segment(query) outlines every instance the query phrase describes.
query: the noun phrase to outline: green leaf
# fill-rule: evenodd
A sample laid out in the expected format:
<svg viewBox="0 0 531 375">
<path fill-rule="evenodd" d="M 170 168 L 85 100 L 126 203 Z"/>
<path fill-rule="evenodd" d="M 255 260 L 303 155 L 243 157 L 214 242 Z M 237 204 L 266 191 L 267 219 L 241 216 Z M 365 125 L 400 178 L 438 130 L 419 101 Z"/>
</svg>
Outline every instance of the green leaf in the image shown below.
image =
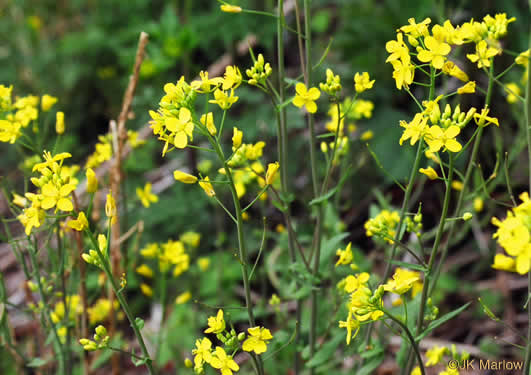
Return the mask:
<svg viewBox="0 0 531 375">
<path fill-rule="evenodd" d="M 359 370 L 356 374 L 359 375 L 367 375 L 372 374 L 377 367 L 383 362 L 384 358 L 384 353 L 382 350 L 378 350 L 380 351 L 370 358 L 370 360 L 364 362 L 364 364 Z"/>
<path fill-rule="evenodd" d="M 144 327 L 144 320 L 138 317 L 136 318 L 135 319 L 135 323 L 136 327 L 140 330 Z"/>
<path fill-rule="evenodd" d="M 436 328 L 455 317 L 456 316 L 466 309 L 470 305 L 470 301 L 464 305 L 463 306 L 444 315 L 440 318 L 430 323 L 423 333 L 416 337 L 415 341 L 420 341 L 430 333 Z"/>
<path fill-rule="evenodd" d="M 314 355 L 306 364 L 306 367 L 316 367 L 323 364 L 331 359 L 335 357 L 335 352 L 340 344 L 345 338 L 341 335 L 336 335 L 332 340 L 324 344 Z"/>
<path fill-rule="evenodd" d="M 30 362 L 25 365 L 28 367 L 40 367 L 46 364 L 48 361 L 38 357 L 34 358 L 30 361 Z"/>
<path fill-rule="evenodd" d="M 325 194 L 316 198 L 312 199 L 309 203 L 310 206 L 313 205 L 321 203 L 324 201 L 328 200 L 330 198 L 334 195 L 338 188 L 337 184 L 335 187 L 330 190 Z"/>
</svg>

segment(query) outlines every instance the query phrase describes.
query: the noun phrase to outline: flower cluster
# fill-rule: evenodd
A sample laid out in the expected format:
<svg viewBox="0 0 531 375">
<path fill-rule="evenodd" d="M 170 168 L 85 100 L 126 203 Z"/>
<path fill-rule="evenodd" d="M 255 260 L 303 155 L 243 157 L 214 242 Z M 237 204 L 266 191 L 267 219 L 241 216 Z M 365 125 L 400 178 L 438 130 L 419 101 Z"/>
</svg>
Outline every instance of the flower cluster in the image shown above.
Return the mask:
<svg viewBox="0 0 531 375">
<path fill-rule="evenodd" d="M 213 368 L 219 370 L 222 375 L 229 375 L 239 370 L 239 366 L 233 359 L 235 355 L 240 349 L 247 352 L 253 352 L 258 355 L 266 352 L 268 343 L 273 337 L 269 329 L 259 326 L 248 328 L 247 332 L 248 336 L 243 332 L 237 334 L 233 328 L 228 332 L 224 316 L 224 311 L 219 309 L 216 316 L 208 317 L 208 327 L 204 332 L 206 333 L 215 334 L 217 339 L 222 343 L 222 346 L 217 346 L 213 349 L 211 340 L 206 337 L 196 340 L 196 348 L 191 351 L 194 356 L 194 371 L 198 374 L 204 373 L 204 365 L 207 364 Z M 228 356 L 227 352 L 232 353 Z"/>
<path fill-rule="evenodd" d="M 79 339 L 79 343 L 84 346 L 83 347 L 84 350 L 89 351 L 93 351 L 106 348 L 108 345 L 110 338 L 107 333 L 106 327 L 100 325 L 95 328 L 94 341 L 86 338 Z"/>
<path fill-rule="evenodd" d="M 468 43 L 475 43 L 475 53 L 467 55 L 467 58 L 480 68 L 489 67 L 493 57 L 501 52 L 498 39 L 506 35 L 508 23 L 514 22 L 515 18 L 507 19 L 506 14 L 497 14 L 493 17 L 489 15 L 485 16 L 482 22 L 471 20 L 455 27 L 448 19 L 441 25 L 437 24 L 433 25 L 430 30 L 431 19 L 427 18 L 418 24 L 414 18 L 410 18 L 407 25 L 402 26 L 397 31 L 397 39 L 390 41 L 386 44 L 386 49 L 390 56 L 385 60 L 393 65 L 393 77 L 399 90 L 412 84 L 415 76 L 415 72 L 422 64 L 429 65 L 431 69 L 439 70 L 443 73 L 467 82 L 468 77 L 455 63 L 448 59 L 453 46 L 458 46 Z M 412 58 L 414 54 L 421 64 L 417 64 Z"/>
<path fill-rule="evenodd" d="M 365 222 L 364 227 L 366 231 L 366 235 L 369 237 L 376 236 L 381 238 L 390 244 L 393 244 L 400 218 L 398 211 L 382 210 L 374 217 Z M 413 220 L 407 215 L 404 222 L 408 231 L 419 235 L 422 228 L 422 216 L 415 216 Z"/>
<path fill-rule="evenodd" d="M 97 168 L 103 163 L 112 159 L 113 154 L 112 137 L 112 133 L 107 134 L 98 136 L 98 142 L 95 146 L 95 150 L 87 159 L 86 163 L 85 168 Z M 139 133 L 132 130 L 127 130 L 127 139 L 128 143 L 133 149 L 138 147 L 144 144 L 146 141 L 139 139 Z"/>
<path fill-rule="evenodd" d="M 66 213 L 73 211 L 72 194 L 78 184 L 71 176 L 71 171 L 67 168 L 63 166 L 63 160 L 72 156 L 68 153 L 61 153 L 53 156 L 50 152 L 45 151 L 43 156 L 44 161 L 34 165 L 33 170 L 40 173 L 40 177 L 34 177 L 30 180 L 37 188 L 36 193 L 25 193 L 25 199 L 32 204 L 25 208 L 18 217 L 19 221 L 24 225 L 26 234 L 30 235 L 33 228 L 39 228 L 44 221 L 46 210 L 53 209 L 56 214 L 58 210 Z"/>
<path fill-rule="evenodd" d="M 494 260 L 493 268 L 512 272 L 516 272 L 522 275 L 529 271 L 531 264 L 531 201 L 527 192 L 523 192 L 519 197 L 522 203 L 511 210 L 507 212 L 507 217 L 502 221 L 493 216 L 491 223 L 498 227 L 497 231 L 494 233 L 493 238 L 497 239 L 498 244 L 504 249 L 507 255 L 501 254 L 496 254 Z"/>
<path fill-rule="evenodd" d="M 70 296 L 65 296 L 64 301 L 61 300 L 55 304 L 53 311 L 49 314 L 52 321 L 56 326 L 57 333 L 61 340 L 64 340 L 66 338 L 68 329 L 76 325 L 76 317 L 82 313 L 82 307 L 81 300 L 79 295 L 68 295 Z"/>
</svg>

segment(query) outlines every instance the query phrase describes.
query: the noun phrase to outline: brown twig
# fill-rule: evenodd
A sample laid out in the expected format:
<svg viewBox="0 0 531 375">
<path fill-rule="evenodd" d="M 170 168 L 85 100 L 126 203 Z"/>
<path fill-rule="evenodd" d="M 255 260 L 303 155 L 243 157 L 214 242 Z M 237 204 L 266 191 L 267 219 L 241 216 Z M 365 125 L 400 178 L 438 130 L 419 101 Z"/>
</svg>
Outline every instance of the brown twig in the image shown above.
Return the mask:
<svg viewBox="0 0 531 375">
<path fill-rule="evenodd" d="M 129 79 L 129 83 L 124 95 L 121 111 L 116 125 L 114 121 L 110 121 L 110 131 L 113 136 L 114 157 L 114 161 L 111 168 L 110 181 L 110 186 L 112 194 L 118 205 L 122 202 L 121 195 L 121 186 L 124 180 L 122 169 L 123 150 L 127 139 L 127 131 L 125 126 L 134 96 L 138 80 L 141 65 L 145 54 L 145 50 L 148 40 L 148 33 L 141 32 L 138 45 L 133 72 Z M 114 277 L 120 277 L 121 271 L 121 260 L 122 258 L 121 245 L 120 215 L 118 210 L 115 218 L 113 218 L 114 223 L 112 224 L 110 254 L 112 270 Z M 119 375 L 120 371 L 119 358 L 116 352 L 112 357 L 112 375 Z M 114 313 L 110 315 L 110 328 L 109 333 L 112 338 L 116 328 L 116 317 Z M 112 291 L 109 291 L 109 299 L 112 305 L 115 297 Z"/>
</svg>

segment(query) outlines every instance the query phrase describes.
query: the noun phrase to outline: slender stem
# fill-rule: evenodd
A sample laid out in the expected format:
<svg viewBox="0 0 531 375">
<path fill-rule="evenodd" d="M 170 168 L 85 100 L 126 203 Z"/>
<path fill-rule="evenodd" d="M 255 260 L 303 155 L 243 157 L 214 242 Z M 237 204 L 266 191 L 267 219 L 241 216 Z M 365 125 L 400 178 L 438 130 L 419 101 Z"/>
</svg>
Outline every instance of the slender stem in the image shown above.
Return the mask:
<svg viewBox="0 0 531 375">
<path fill-rule="evenodd" d="M 425 375 L 425 370 L 424 366 L 418 345 L 415 340 L 411 332 L 408 328 L 406 324 L 405 324 L 399 319 L 383 308 L 382 310 L 387 316 L 401 327 L 404 331 L 405 332 L 416 355 L 420 370 L 422 375 Z"/>
<path fill-rule="evenodd" d="M 480 128 L 477 133 L 474 143 L 470 158 L 463 181 L 463 189 L 460 191 L 455 209 L 452 216 L 457 217 L 460 215 L 466 194 L 467 187 L 473 171 L 478 153 L 482 135 L 484 128 Z M 445 245 L 443 246 L 440 259 L 435 269 L 433 276 L 433 281 L 429 296 L 432 293 L 437 283 L 443 265 L 447 257 L 450 241 L 447 241 Z M 487 94 L 485 101 L 485 107 L 489 106 L 492 95 L 493 87 L 493 78 L 494 65 L 492 60 L 489 72 L 489 80 Z M 452 222 L 448 231 L 448 238 L 453 238 L 455 227 L 455 222 Z M 531 166 L 531 160 L 530 162 L 530 168 Z"/>
<path fill-rule="evenodd" d="M 41 281 L 39 270 L 38 262 L 36 258 L 36 248 L 32 248 L 34 249 L 29 249 L 30 259 L 32 266 L 35 279 L 37 283 L 39 294 L 43 304 L 44 314 L 49 324 L 53 334 L 53 338 L 57 347 L 57 352 L 59 364 L 59 374 L 64 374 L 66 366 L 64 350 L 55 325 L 52 321 L 48 303 L 46 297 Z"/>
<path fill-rule="evenodd" d="M 103 269 L 120 304 L 130 324 L 139 343 L 143 355 L 146 360 L 146 366 L 148 369 L 150 375 L 154 375 L 155 373 L 152 363 L 152 361 L 140 331 L 136 324 L 135 320 L 132 314 L 129 306 L 122 294 L 119 287 L 116 282 L 109 264 L 109 260 L 101 251 L 98 243 L 91 231 L 86 231 L 94 247 L 103 266 Z"/>
</svg>

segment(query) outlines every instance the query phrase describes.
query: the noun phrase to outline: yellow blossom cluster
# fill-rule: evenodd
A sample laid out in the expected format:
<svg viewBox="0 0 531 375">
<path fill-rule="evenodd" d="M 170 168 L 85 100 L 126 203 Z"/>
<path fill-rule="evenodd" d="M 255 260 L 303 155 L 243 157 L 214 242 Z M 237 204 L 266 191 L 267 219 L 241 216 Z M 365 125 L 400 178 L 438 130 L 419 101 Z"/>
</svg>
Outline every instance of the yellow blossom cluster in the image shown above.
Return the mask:
<svg viewBox="0 0 531 375">
<path fill-rule="evenodd" d="M 85 168 L 96 168 L 105 162 L 111 160 L 113 154 L 112 137 L 112 133 L 107 134 L 98 136 L 98 142 L 95 146 L 95 150 L 87 159 Z M 139 139 L 139 134 L 137 131 L 129 130 L 127 132 L 127 139 L 128 143 L 133 149 L 138 147 L 144 144 L 146 141 Z"/>
<path fill-rule="evenodd" d="M 507 217 L 502 221 L 494 217 L 492 219 L 492 224 L 499 227 L 493 236 L 504 250 L 507 255 L 503 254 L 496 254 L 494 260 L 493 268 L 512 272 L 516 272 L 522 275 L 529 271 L 531 264 L 531 201 L 527 192 L 523 192 L 519 197 L 522 203 L 511 210 L 507 212 Z"/>
<path fill-rule="evenodd" d="M 44 221 L 46 210 L 54 209 L 54 212 L 60 211 L 65 212 L 69 212 L 73 211 L 73 206 L 71 194 L 76 188 L 77 181 L 71 178 L 71 170 L 63 166 L 63 160 L 72 156 L 68 153 L 61 153 L 54 155 L 45 151 L 43 155 L 44 161 L 34 165 L 33 170 L 40 173 L 40 177 L 35 177 L 31 178 L 32 183 L 36 186 L 37 190 L 35 193 L 26 193 L 25 198 L 32 204 L 25 208 L 18 217 L 19 221 L 24 225 L 26 234 L 30 235 L 33 228 L 39 228 Z"/>
<path fill-rule="evenodd" d="M 398 89 L 406 88 L 413 83 L 416 69 L 422 64 L 429 64 L 432 69 L 440 70 L 445 74 L 455 77 L 465 82 L 469 80 L 467 75 L 452 61 L 448 57 L 453 47 L 469 43 L 475 43 L 475 53 L 468 54 L 467 58 L 472 62 L 477 64 L 478 68 L 489 67 L 493 57 L 501 52 L 498 40 L 507 34 L 507 25 L 515 20 L 514 18 L 507 19 L 506 14 L 497 14 L 493 17 L 489 15 L 484 17 L 482 22 L 471 20 L 455 27 L 448 19 L 442 25 L 436 24 L 432 25 L 430 30 L 431 19 L 427 18 L 418 24 L 414 18 L 408 19 L 408 25 L 401 26 L 397 31 L 397 39 L 387 42 L 386 49 L 390 56 L 385 60 L 393 65 L 393 75 Z M 411 57 L 415 55 L 421 64 L 417 64 Z"/>
<path fill-rule="evenodd" d="M 254 352 L 257 356 L 266 352 L 268 343 L 274 338 L 268 328 L 258 326 L 252 327 L 247 329 L 247 336 L 244 331 L 237 334 L 233 328 L 228 332 L 223 310 L 219 309 L 216 315 L 208 318 L 208 327 L 204 332 L 206 333 L 215 334 L 217 339 L 223 344 L 220 346 L 212 347 L 213 343 L 210 339 L 206 337 L 196 340 L 196 348 L 191 351 L 194 356 L 194 370 L 196 374 L 200 374 L 204 373 L 204 365 L 207 364 L 213 368 L 219 370 L 222 375 L 230 375 L 234 372 L 239 371 L 239 367 L 233 358 L 240 349 L 249 353 Z M 232 353 L 228 356 L 227 352 Z"/>
</svg>

